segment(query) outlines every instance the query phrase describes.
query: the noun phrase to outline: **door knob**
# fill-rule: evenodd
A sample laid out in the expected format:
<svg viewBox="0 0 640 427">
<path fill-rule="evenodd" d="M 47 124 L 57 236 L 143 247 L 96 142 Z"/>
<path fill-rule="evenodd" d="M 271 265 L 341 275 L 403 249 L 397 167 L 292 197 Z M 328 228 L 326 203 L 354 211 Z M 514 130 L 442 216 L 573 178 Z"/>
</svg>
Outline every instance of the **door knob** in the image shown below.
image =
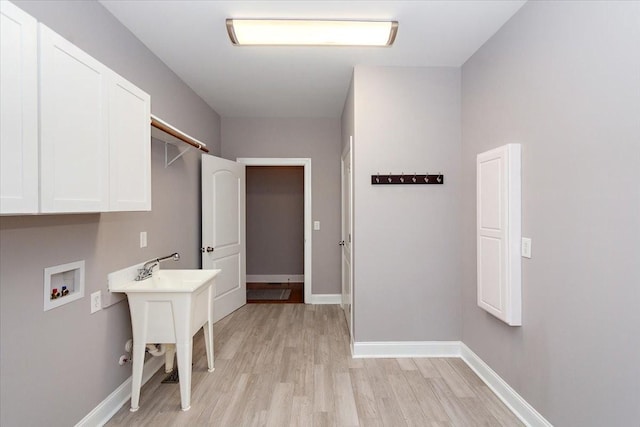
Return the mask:
<svg viewBox="0 0 640 427">
<path fill-rule="evenodd" d="M 207 246 L 206 249 L 203 247 L 201 249 L 201 253 L 204 253 L 206 251 L 208 253 L 213 252 L 214 250 L 214 248 L 210 246 Z"/>
</svg>

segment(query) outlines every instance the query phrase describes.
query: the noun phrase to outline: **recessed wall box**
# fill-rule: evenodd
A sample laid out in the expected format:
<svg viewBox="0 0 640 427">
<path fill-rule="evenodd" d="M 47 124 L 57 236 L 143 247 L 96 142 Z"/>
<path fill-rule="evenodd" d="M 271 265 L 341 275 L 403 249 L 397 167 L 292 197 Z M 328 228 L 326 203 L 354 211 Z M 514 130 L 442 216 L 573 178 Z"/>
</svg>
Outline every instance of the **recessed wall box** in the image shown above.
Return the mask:
<svg viewBox="0 0 640 427">
<path fill-rule="evenodd" d="M 79 299 L 84 296 L 85 261 L 84 260 L 56 266 L 44 268 L 44 312 Z"/>
</svg>

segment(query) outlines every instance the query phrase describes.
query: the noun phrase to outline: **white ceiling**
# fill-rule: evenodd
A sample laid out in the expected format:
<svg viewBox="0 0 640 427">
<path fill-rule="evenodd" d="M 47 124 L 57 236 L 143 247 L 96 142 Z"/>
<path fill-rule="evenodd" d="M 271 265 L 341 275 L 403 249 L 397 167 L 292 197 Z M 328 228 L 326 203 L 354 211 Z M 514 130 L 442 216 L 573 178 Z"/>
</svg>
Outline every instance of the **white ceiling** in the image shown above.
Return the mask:
<svg viewBox="0 0 640 427">
<path fill-rule="evenodd" d="M 468 1 L 459 0 L 439 1 L 364 1 L 352 0 L 330 1 L 184 1 L 99 0 L 105 7 L 214 109 L 223 117 L 340 117 L 354 65 L 406 66 L 460 66 L 484 43 L 524 4 L 526 0 Z M 398 20 L 399 28 L 395 44 L 389 48 L 313 47 L 233 47 L 228 38 L 225 25 L 226 18 L 293 18 Z"/>
</svg>

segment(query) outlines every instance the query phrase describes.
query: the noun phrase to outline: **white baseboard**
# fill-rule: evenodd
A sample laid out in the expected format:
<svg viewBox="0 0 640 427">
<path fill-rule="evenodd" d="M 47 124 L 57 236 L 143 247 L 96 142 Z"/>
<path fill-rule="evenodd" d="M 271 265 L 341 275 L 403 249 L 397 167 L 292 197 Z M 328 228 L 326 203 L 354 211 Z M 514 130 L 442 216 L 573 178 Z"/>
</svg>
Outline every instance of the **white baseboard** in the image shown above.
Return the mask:
<svg viewBox="0 0 640 427">
<path fill-rule="evenodd" d="M 75 427 L 87 427 L 102 426 L 110 420 L 131 397 L 131 387 L 132 379 L 130 377 L 124 382 L 104 400 L 96 406 L 93 410 L 77 423 Z M 165 357 L 153 357 L 144 364 L 143 373 L 142 386 L 164 365 Z"/>
<path fill-rule="evenodd" d="M 462 342 L 460 348 L 460 356 L 465 362 L 487 385 L 514 414 L 526 425 L 532 427 L 552 427 L 552 424 L 548 421 L 539 413 L 507 383 L 478 356 Z"/>
<path fill-rule="evenodd" d="M 384 358 L 439 357 L 460 357 L 460 341 L 423 341 L 417 342 L 403 341 L 401 342 L 353 342 L 352 356 L 355 358 Z"/>
<path fill-rule="evenodd" d="M 296 283 L 304 282 L 304 275 L 246 275 L 246 282 L 251 283 L 285 283 L 289 282 Z"/>
<path fill-rule="evenodd" d="M 311 294 L 311 301 L 305 301 L 305 303 L 310 304 L 341 304 L 342 300 L 342 294 Z"/>
</svg>

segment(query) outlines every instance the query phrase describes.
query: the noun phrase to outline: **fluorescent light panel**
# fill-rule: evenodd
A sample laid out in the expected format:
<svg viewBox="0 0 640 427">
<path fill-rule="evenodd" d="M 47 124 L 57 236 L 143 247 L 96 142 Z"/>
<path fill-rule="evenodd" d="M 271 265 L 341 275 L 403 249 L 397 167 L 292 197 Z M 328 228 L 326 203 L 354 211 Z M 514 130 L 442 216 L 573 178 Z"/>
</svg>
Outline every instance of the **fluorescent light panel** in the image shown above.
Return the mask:
<svg viewBox="0 0 640 427">
<path fill-rule="evenodd" d="M 322 46 L 389 46 L 394 42 L 397 31 L 398 23 L 394 21 L 381 22 L 377 21 L 298 20 L 268 20 L 246 19 L 227 19 L 226 23 L 229 36 L 234 45 L 281 45 Z"/>
</svg>

